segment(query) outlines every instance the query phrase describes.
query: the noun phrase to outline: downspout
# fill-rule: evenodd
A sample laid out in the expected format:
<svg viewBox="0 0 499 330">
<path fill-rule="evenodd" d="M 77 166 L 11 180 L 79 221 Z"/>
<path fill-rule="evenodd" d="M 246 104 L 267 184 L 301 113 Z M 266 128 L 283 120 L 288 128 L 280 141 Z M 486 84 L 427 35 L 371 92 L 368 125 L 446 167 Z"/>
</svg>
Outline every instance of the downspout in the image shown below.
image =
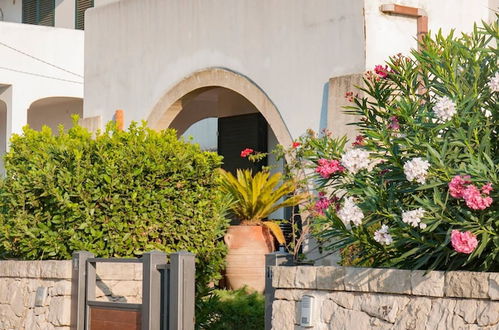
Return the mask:
<svg viewBox="0 0 499 330">
<path fill-rule="evenodd" d="M 380 6 L 380 11 L 386 14 L 393 15 L 405 16 L 407 17 L 416 18 L 417 22 L 417 30 L 418 50 L 420 50 L 422 40 L 424 35 L 428 33 L 428 16 L 426 11 L 420 8 L 404 6 L 395 4 L 385 4 Z"/>
</svg>

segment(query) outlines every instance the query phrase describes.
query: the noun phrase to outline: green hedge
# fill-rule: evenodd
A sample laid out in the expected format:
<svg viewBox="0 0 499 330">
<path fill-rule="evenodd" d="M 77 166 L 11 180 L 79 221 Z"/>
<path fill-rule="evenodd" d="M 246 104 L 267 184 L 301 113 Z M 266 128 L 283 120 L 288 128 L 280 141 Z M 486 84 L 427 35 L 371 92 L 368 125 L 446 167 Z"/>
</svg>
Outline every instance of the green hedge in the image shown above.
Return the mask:
<svg viewBox="0 0 499 330">
<path fill-rule="evenodd" d="M 5 158 L 6 176 L 0 184 L 0 206 L 4 213 L 0 215 L 0 249 L 4 258 L 39 259 L 70 259 L 73 251 L 87 250 L 101 257 L 135 257 L 146 251 L 159 250 L 169 253 L 180 250 L 187 250 L 197 255 L 198 283 L 204 284 L 218 276 L 226 250 L 222 241 L 227 222 L 224 216 L 224 203 L 215 184 L 215 169 L 221 164 L 221 157 L 211 152 L 202 152 L 198 146 L 178 139 L 174 130 L 156 132 L 138 124 L 132 124 L 127 131 L 118 131 L 114 125 L 109 124 L 105 131 L 93 137 L 87 130 L 77 125 L 65 132 L 61 129 L 57 136 L 46 126 L 39 132 L 25 127 L 23 134 L 13 136 L 10 149 Z"/>
<path fill-rule="evenodd" d="M 264 330 L 264 321 L 265 299 L 263 295 L 257 292 L 250 292 L 245 288 L 233 291 L 223 290 L 214 290 L 200 302 L 203 306 L 202 311 L 197 313 L 196 318 L 196 330 Z"/>
</svg>

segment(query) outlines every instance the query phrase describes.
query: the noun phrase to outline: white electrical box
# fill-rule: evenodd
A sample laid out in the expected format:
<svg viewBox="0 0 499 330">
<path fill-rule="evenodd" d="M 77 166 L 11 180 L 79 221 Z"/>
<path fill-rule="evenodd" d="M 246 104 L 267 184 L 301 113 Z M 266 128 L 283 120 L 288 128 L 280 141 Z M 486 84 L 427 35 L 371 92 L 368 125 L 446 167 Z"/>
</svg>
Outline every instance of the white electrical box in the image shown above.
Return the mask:
<svg viewBox="0 0 499 330">
<path fill-rule="evenodd" d="M 301 301 L 300 326 L 305 327 L 313 327 L 314 302 L 315 298 L 313 296 L 307 295 L 303 295 Z"/>
</svg>

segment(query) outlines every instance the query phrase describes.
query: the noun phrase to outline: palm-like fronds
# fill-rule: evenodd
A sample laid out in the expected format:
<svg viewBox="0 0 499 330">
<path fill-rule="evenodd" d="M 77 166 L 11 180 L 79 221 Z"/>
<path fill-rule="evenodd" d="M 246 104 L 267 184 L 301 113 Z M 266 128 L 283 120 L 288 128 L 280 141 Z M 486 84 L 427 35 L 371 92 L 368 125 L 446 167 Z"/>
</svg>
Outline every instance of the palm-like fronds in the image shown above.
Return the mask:
<svg viewBox="0 0 499 330">
<path fill-rule="evenodd" d="M 261 220 L 273 212 L 283 207 L 297 205 L 304 199 L 304 195 L 296 195 L 284 200 L 280 203 L 281 198 L 293 193 L 296 188 L 295 182 L 289 181 L 285 181 L 279 186 L 282 174 L 278 173 L 271 176 L 268 171 L 258 172 L 254 176 L 250 170 L 237 170 L 237 177 L 227 171 L 221 170 L 220 181 L 220 185 L 223 192 L 231 197 L 234 202 L 232 205 L 232 210 L 237 217 L 245 224 L 261 224 Z"/>
</svg>

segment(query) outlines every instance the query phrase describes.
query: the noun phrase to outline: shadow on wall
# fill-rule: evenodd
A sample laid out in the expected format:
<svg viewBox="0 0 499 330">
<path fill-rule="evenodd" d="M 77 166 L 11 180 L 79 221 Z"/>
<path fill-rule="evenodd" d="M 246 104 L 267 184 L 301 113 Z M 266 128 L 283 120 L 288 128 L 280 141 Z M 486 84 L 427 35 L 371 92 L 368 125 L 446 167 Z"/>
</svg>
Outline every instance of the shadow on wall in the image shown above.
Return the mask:
<svg viewBox="0 0 499 330">
<path fill-rule="evenodd" d="M 27 112 L 28 124 L 32 129 L 39 130 L 45 125 L 51 128 L 54 133 L 57 133 L 59 125 L 63 125 L 65 129 L 72 127 L 72 115 L 77 114 L 81 119 L 83 116 L 83 99 L 79 98 L 65 97 L 51 97 L 47 98 L 41 99 L 32 103 Z"/>
</svg>

